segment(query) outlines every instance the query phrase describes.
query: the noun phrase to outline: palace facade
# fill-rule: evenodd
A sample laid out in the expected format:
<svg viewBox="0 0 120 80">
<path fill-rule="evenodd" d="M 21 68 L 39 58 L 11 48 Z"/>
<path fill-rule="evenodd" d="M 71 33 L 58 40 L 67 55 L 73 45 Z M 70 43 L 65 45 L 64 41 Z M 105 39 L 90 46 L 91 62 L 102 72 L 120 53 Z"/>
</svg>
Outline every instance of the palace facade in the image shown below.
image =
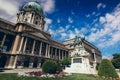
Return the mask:
<svg viewBox="0 0 120 80">
<path fill-rule="evenodd" d="M 45 60 L 54 60 L 59 62 L 60 61 L 65 57 L 71 56 L 70 55 L 71 51 L 76 47 L 69 47 L 73 40 L 74 39 L 66 41 L 62 43 L 59 42 L 52 39 L 50 33 L 49 33 L 44 30 L 44 26 L 45 22 L 44 19 L 45 17 L 42 9 L 40 5 L 36 2 L 27 2 L 20 10 L 18 14 L 17 12 L 17 19 L 16 24 L 0 18 L 0 68 L 36 68 L 40 68 L 41 66 Z M 85 40 L 84 43 L 86 50 L 91 54 L 90 59 L 90 63 L 92 63 L 95 61 L 99 63 L 100 63 L 101 57 L 101 52 L 94 46 L 92 44 Z"/>
</svg>

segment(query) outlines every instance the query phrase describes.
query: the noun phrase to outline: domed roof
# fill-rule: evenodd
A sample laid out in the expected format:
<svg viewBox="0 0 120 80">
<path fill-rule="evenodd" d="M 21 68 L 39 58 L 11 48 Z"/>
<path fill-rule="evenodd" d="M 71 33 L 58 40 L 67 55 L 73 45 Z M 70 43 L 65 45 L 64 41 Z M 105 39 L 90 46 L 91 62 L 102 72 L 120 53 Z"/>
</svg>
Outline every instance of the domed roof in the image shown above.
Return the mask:
<svg viewBox="0 0 120 80">
<path fill-rule="evenodd" d="M 39 4 L 40 3 L 33 1 L 35 2 L 29 2 L 24 5 L 23 6 L 21 10 L 29 11 L 32 10 L 37 12 L 43 16 L 44 16 L 44 14 L 42 8 Z"/>
</svg>

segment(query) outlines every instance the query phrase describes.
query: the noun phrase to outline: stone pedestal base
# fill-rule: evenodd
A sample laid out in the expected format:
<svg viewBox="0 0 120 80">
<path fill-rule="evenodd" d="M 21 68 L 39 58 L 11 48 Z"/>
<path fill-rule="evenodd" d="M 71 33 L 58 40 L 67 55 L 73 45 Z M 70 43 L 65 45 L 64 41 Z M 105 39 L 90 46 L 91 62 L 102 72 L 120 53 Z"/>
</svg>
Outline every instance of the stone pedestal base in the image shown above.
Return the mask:
<svg viewBox="0 0 120 80">
<path fill-rule="evenodd" d="M 73 62 L 70 67 L 66 67 L 64 71 L 70 73 L 78 73 L 91 74 L 96 74 L 96 72 L 93 67 L 92 69 L 91 66 L 89 63 L 89 59 L 88 58 L 80 57 L 78 57 L 82 59 L 82 62 L 80 63 L 75 63 Z M 72 60 L 73 60 L 73 59 L 72 58 Z"/>
</svg>

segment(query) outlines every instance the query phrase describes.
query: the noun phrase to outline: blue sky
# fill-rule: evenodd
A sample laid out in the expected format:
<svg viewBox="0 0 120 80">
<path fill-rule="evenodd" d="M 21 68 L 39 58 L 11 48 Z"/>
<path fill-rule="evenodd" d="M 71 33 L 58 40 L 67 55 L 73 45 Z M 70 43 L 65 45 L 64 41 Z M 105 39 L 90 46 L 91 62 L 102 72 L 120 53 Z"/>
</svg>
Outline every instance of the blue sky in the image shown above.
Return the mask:
<svg viewBox="0 0 120 80">
<path fill-rule="evenodd" d="M 76 35 L 79 36 L 85 36 L 86 40 L 87 40 L 96 46 L 100 49 L 103 55 L 103 57 L 112 57 L 112 54 L 115 53 L 120 53 L 120 0 L 37 0 L 40 4 L 42 7 L 45 14 L 45 19 L 46 23 L 45 26 L 45 30 L 51 33 L 52 37 L 53 38 L 61 42 L 65 40 L 71 39 L 75 37 Z M 25 3 L 31 1 L 36 1 L 34 0 L 0 0 L 0 17 L 6 19 L 10 21 L 15 22 L 16 17 L 16 13 L 19 11 L 19 7 L 23 5 Z"/>
</svg>

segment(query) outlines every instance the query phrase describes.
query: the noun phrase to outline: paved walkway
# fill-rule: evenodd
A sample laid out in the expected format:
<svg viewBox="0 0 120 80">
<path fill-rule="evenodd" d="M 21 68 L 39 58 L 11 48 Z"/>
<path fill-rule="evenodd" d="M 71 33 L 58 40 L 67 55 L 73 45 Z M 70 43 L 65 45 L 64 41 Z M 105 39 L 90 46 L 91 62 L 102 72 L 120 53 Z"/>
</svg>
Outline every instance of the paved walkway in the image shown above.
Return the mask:
<svg viewBox="0 0 120 80">
<path fill-rule="evenodd" d="M 17 73 L 26 72 L 37 71 L 41 71 L 40 67 L 39 69 L 15 69 L 9 70 L 5 70 L 2 72 L 0 72 L 1 73 Z"/>
</svg>

